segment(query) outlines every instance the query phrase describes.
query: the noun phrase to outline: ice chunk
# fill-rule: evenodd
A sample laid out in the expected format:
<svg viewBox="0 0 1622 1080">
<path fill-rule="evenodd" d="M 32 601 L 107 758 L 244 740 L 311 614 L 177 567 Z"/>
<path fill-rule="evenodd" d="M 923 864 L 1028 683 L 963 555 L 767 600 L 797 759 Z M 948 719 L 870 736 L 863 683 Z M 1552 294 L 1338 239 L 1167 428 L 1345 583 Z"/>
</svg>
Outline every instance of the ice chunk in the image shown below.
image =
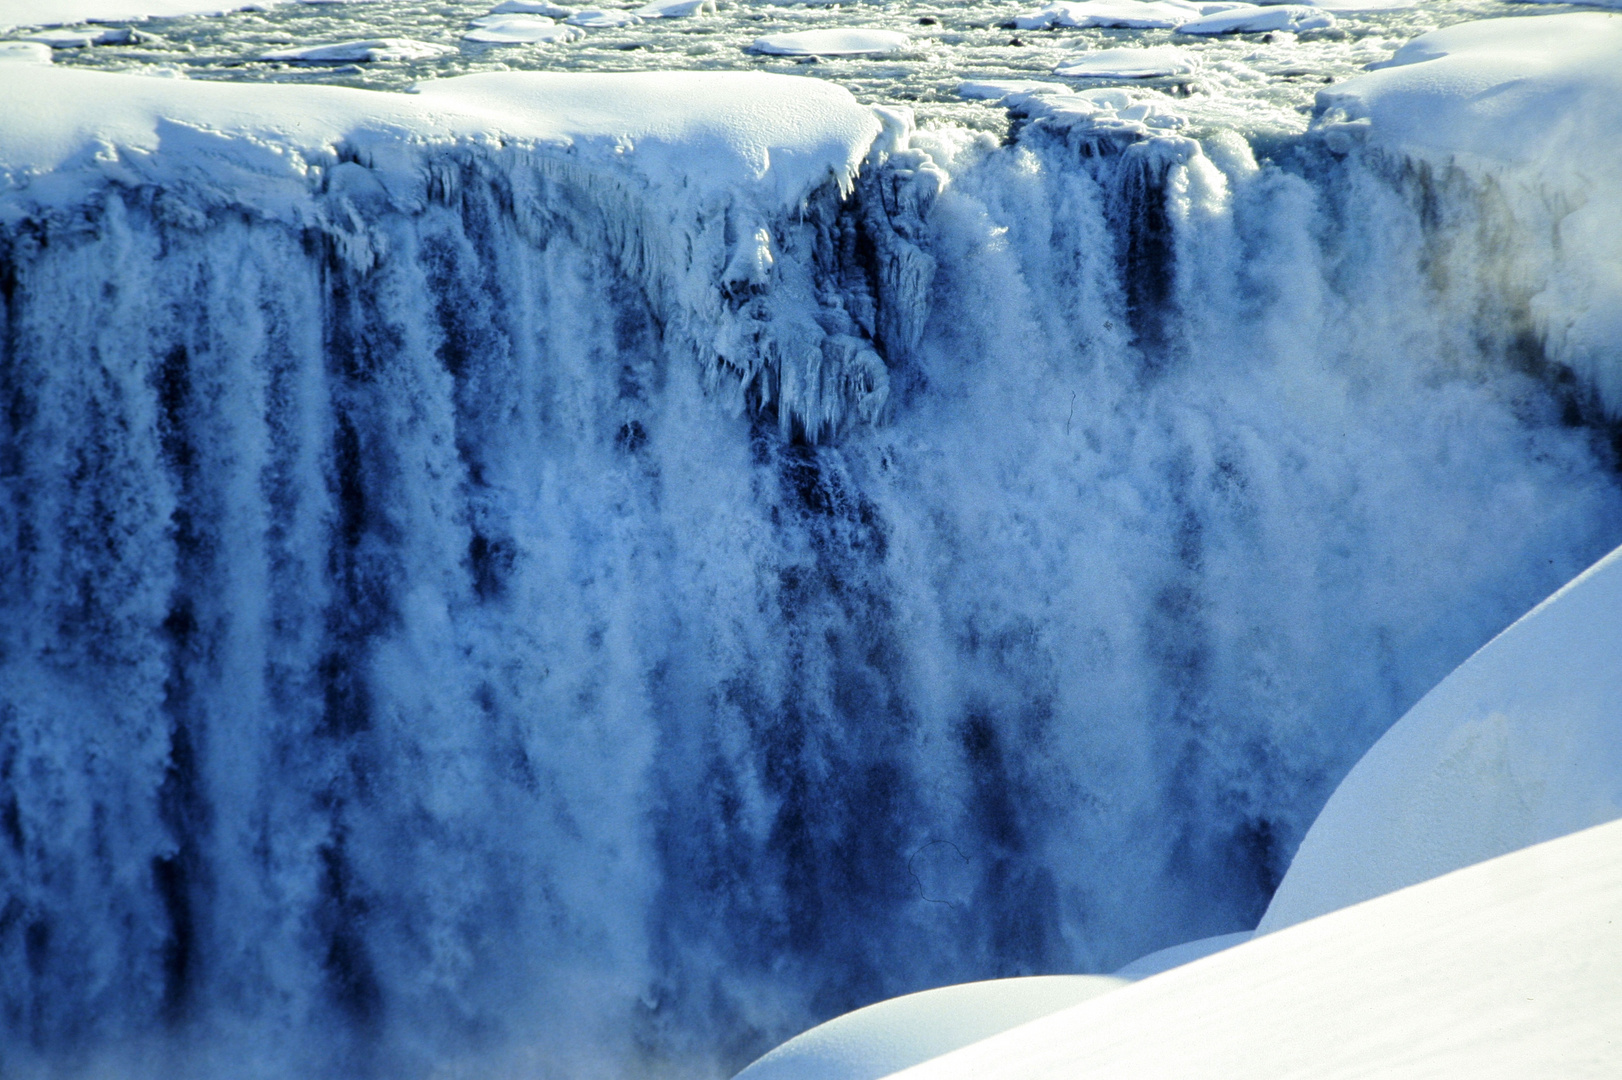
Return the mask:
<svg viewBox="0 0 1622 1080">
<path fill-rule="evenodd" d="M 476 28 L 463 35 L 463 40 L 485 44 L 518 44 L 567 42 L 584 37 L 584 31 L 574 26 L 560 25 L 548 17 L 529 15 L 489 16 L 476 20 Z"/>
<path fill-rule="evenodd" d="M 1000 100 L 1014 94 L 1070 94 L 1070 88 L 1063 84 L 1043 81 L 1011 80 L 980 80 L 960 82 L 957 91 L 960 97 L 969 100 Z"/>
<path fill-rule="evenodd" d="M 386 38 L 348 41 L 263 53 L 263 59 L 318 63 L 405 61 L 430 58 L 455 52 L 451 46 L 400 38 Z"/>
<path fill-rule="evenodd" d="M 1076 53 L 1055 67 L 1054 74 L 1069 77 L 1140 78 L 1190 74 L 1199 69 L 1199 58 L 1191 52 L 1173 45 L 1139 48 L 1115 48 Z"/>
<path fill-rule="evenodd" d="M 25 40 L 41 44 L 53 49 L 65 49 L 82 48 L 97 45 L 114 45 L 131 43 L 134 39 L 134 33 L 127 27 L 80 27 L 82 28 L 49 30 L 29 35 Z"/>
<path fill-rule="evenodd" d="M 1477 652 L 1421 700 L 1369 750 L 1337 788 L 1305 837 L 1257 930 L 1264 934 L 1519 848 L 1622 816 L 1622 552 L 1620 548 L 1585 572 Z"/>
<path fill-rule="evenodd" d="M 1274 6 L 1291 3 L 1337 13 L 1351 13 L 1374 12 L 1405 9 L 1416 6 L 1419 0 L 1254 0 L 1260 6 Z"/>
<path fill-rule="evenodd" d="M 510 14 L 530 14 L 543 16 L 555 19 L 565 19 L 574 14 L 577 9 L 558 5 L 545 0 L 505 0 L 491 8 L 490 15 L 495 16 Z"/>
<path fill-rule="evenodd" d="M 1206 35 L 1279 31 L 1297 32 L 1331 27 L 1337 20 L 1329 11 L 1294 3 L 1251 9 L 1239 9 L 1203 16 L 1175 27 L 1177 33 Z"/>
<path fill-rule="evenodd" d="M 635 14 L 640 17 L 646 19 L 686 17 L 707 14 L 712 15 L 716 14 L 715 0 L 659 0 L 636 9 Z"/>
<path fill-rule="evenodd" d="M 797 56 L 815 55 L 830 56 L 890 53 L 906 49 L 910 43 L 908 36 L 899 32 L 877 29 L 854 28 L 850 29 L 824 29 L 782 33 L 759 38 L 750 47 L 751 51 L 763 54 Z"/>
<path fill-rule="evenodd" d="M 1106 976 L 1039 976 L 993 980 L 949 986 L 889 999 L 831 1020 L 786 1042 L 740 1072 L 735 1080 L 875 1080 L 1031 1021 L 1071 1007 L 1128 984 L 1129 980 Z"/>
<path fill-rule="evenodd" d="M 1095 28 L 1169 29 L 1203 15 L 1254 6 L 1237 0 L 1199 3 L 1186 0 L 1068 0 L 1017 16 L 1014 21 L 1018 29 L 1044 29 L 1053 27 Z"/>
<path fill-rule="evenodd" d="M 0 45 L 0 62 L 47 63 L 51 63 L 51 47 L 38 41 L 2 41 Z"/>
<path fill-rule="evenodd" d="M 1622 938 L 1615 921 L 1622 904 L 1622 822 L 1614 822 L 1489 861 L 1252 941 L 1041 1018 L 924 1063 L 907 1074 L 908 1080 L 1067 1080 L 1080 1076 L 1254 1080 L 1259 1077 L 1503 1078 L 1608 1076 L 1622 986 Z"/>
<path fill-rule="evenodd" d="M 583 9 L 566 18 L 566 24 L 591 29 L 612 29 L 637 24 L 642 20 L 632 12 L 616 9 Z"/>
</svg>

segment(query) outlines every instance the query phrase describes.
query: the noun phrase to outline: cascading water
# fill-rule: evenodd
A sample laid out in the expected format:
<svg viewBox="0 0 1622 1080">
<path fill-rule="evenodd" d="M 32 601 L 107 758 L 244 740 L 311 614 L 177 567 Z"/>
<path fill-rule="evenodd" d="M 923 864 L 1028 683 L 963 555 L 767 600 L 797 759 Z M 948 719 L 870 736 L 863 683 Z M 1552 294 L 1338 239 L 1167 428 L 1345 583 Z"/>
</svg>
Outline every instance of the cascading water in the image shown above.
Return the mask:
<svg viewBox="0 0 1622 1080">
<path fill-rule="evenodd" d="M 1238 136 L 1178 137 L 1031 105 L 1005 143 L 949 126 L 892 138 L 845 195 L 832 180 L 796 214 L 705 218 L 726 269 L 699 300 L 673 276 L 657 205 L 501 146 L 418 147 L 429 196 L 403 207 L 361 154 L 329 164 L 300 221 L 262 213 L 206 187 L 109 179 L 71 213 L 11 217 L 5 231 L 0 486 L 0 1012 L 10 1069 L 117 1066 L 122 1075 L 720 1075 L 813 1021 L 885 996 L 966 978 L 1109 969 L 1160 945 L 1253 926 L 1296 843 L 1336 780 L 1405 708 L 1489 636 L 1622 538 L 1622 499 L 1597 406 L 1541 352 L 1528 289 L 1479 236 L 1515 226 L 1482 191 L 1306 137 L 1257 162 Z"/>
</svg>

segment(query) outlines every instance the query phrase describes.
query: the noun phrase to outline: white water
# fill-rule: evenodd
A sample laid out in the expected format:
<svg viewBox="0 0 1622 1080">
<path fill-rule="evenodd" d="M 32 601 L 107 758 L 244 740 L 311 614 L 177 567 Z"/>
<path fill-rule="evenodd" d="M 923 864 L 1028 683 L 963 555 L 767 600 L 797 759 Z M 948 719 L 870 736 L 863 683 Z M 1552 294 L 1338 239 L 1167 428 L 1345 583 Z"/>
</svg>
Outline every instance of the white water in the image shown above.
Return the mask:
<svg viewBox="0 0 1622 1080">
<path fill-rule="evenodd" d="M 684 234 L 626 196 L 488 145 L 414 147 L 437 193 L 415 209 L 370 196 L 365 163 L 339 166 L 300 221 L 232 208 L 230 187 L 105 185 L 81 211 L 34 212 L 6 225 L 0 479 L 0 750 L 0 1010 L 14 1069 L 108 1068 L 122 1075 L 720 1075 L 817 1019 L 923 986 L 1003 975 L 1112 969 L 1152 948 L 1253 926 L 1297 842 L 1335 782 L 1397 716 L 1491 635 L 1622 538 L 1622 503 L 1599 411 L 1540 346 L 1537 207 L 1471 179 L 1328 150 L 1315 137 L 1272 145 L 1261 169 L 1242 139 L 1114 134 L 1054 117 L 1025 125 L 1009 144 L 945 126 L 867 169 L 847 203 L 831 182 L 801 213 L 762 220 L 775 256 L 771 290 L 753 289 L 746 257 L 707 309 L 645 254 Z M 732 245 L 754 234 L 713 220 L 706 242 Z"/>
</svg>

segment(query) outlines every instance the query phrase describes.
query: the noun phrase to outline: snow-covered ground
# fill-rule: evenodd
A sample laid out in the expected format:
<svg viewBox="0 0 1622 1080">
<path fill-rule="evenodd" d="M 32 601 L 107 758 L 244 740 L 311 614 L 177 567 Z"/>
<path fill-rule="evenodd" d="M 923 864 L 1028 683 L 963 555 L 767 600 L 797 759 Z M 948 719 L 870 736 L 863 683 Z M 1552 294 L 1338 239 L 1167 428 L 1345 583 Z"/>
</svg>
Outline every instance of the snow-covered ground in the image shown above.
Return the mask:
<svg viewBox="0 0 1622 1080">
<path fill-rule="evenodd" d="M 1514 1078 L 1553 1076 L 1583 1080 L 1613 1077 L 1622 1058 L 1622 1032 L 1615 1022 L 1622 999 L 1622 936 L 1615 917 L 1622 903 L 1622 820 L 1521 850 L 1282 930 L 1123 988 L 895 1074 L 908 1080 L 1055 1080 L 1085 1074 L 1171 1080 L 1192 1076 L 1221 1080 L 1300 1076 L 1321 1080 L 1377 1076 L 1408 1080 L 1443 1077 Z"/>
</svg>

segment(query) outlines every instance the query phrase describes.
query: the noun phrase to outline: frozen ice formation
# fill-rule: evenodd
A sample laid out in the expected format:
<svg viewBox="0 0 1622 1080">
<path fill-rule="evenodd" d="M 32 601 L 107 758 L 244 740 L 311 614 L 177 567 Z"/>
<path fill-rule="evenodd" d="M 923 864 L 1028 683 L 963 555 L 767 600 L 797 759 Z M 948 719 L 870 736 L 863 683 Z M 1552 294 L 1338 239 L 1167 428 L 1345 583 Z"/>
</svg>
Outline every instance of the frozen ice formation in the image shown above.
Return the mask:
<svg viewBox="0 0 1622 1080">
<path fill-rule="evenodd" d="M 1171 45 L 1139 48 L 1121 48 L 1103 49 L 1074 53 L 1054 69 L 1054 74 L 1069 77 L 1132 78 L 1148 78 L 1195 73 L 1200 68 L 1199 58 L 1190 52 Z"/>
<path fill-rule="evenodd" d="M 380 62 L 423 59 L 455 52 L 452 47 L 440 44 L 400 38 L 347 41 L 288 49 L 268 51 L 262 54 L 263 59 L 313 63 Z"/>
<path fill-rule="evenodd" d="M 999 979 L 947 986 L 887 1000 L 835 1018 L 784 1043 L 739 1073 L 736 1080 L 877 1080 L 975 1042 L 1128 985 L 1129 979 L 1107 976 L 1060 976 Z"/>
<path fill-rule="evenodd" d="M 1494 857 L 1622 816 L 1622 549 L 1609 555 L 1491 641 L 1432 690 L 1375 744 L 1344 779 L 1311 826 L 1257 930 L 1264 934 Z"/>
<path fill-rule="evenodd" d="M 772 55 L 803 56 L 821 55 L 834 56 L 889 53 L 906 49 L 910 43 L 908 36 L 899 32 L 876 29 L 853 28 L 838 30 L 816 30 L 789 32 L 764 36 L 756 40 L 750 48 L 755 52 Z"/>
<path fill-rule="evenodd" d="M 1258 9 L 1238 9 L 1206 15 L 1180 24 L 1175 28 L 1177 33 L 1204 35 L 1235 33 L 1255 33 L 1277 31 L 1295 32 L 1333 27 L 1337 19 L 1328 10 L 1297 4 L 1282 4 Z"/>
<path fill-rule="evenodd" d="M 555 43 L 577 40 L 585 36 L 585 32 L 577 27 L 558 24 L 550 17 L 534 15 L 507 15 L 503 16 L 487 16 L 474 20 L 475 27 L 463 35 L 463 40 L 484 44 L 510 44 Z"/>
</svg>

